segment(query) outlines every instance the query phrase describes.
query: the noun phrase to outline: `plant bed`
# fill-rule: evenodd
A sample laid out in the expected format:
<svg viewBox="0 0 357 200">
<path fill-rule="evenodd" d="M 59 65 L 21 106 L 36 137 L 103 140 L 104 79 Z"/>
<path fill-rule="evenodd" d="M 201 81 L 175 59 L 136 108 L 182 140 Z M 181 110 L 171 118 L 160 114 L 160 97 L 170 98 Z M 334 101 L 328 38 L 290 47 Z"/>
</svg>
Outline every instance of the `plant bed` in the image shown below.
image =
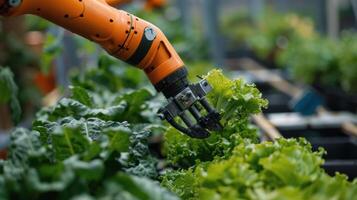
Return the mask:
<svg viewBox="0 0 357 200">
<path fill-rule="evenodd" d="M 357 38 L 355 32 L 344 32 L 338 40 L 333 40 L 319 35 L 308 40 L 298 40 L 290 43 L 286 50 L 283 51 L 277 59 L 280 66 L 284 67 L 290 72 L 291 76 L 295 81 L 309 85 L 311 85 L 322 94 L 325 98 L 327 106 L 332 110 L 348 110 L 356 113 L 357 102 L 356 89 L 357 71 L 355 65 L 357 56 L 356 51 Z"/>
<path fill-rule="evenodd" d="M 290 112 L 292 111 L 290 107 L 289 106 L 289 102 L 291 101 L 291 97 L 288 95 L 284 93 L 279 91 L 271 86 L 270 84 L 266 83 L 257 83 L 256 85 L 258 89 L 262 92 L 263 98 L 267 99 L 269 102 L 269 107 L 263 111 L 265 112 L 263 113 L 277 113 Z"/>
<path fill-rule="evenodd" d="M 320 138 L 348 138 L 348 135 L 344 133 L 343 132 L 340 128 L 307 128 L 299 129 L 301 128 L 297 129 L 291 129 L 289 130 L 279 129 L 280 133 L 286 138 L 294 138 L 303 137 L 310 141 L 311 140 L 317 140 Z"/>
<path fill-rule="evenodd" d="M 357 94 L 354 94 L 348 93 L 344 91 L 340 88 L 324 87 L 320 85 L 315 84 L 314 87 L 324 98 L 326 106 L 331 110 L 336 111 L 348 111 L 356 113 L 357 111 Z"/>
<path fill-rule="evenodd" d="M 357 160 L 357 144 L 354 142 L 349 138 L 334 137 L 326 138 L 320 137 L 322 138 L 315 138 L 310 140 L 311 143 L 313 147 L 313 149 L 317 149 L 320 147 L 324 148 L 327 152 L 327 153 L 324 157 L 325 159 L 330 160 Z"/>
<path fill-rule="evenodd" d="M 323 167 L 326 171 L 328 174 L 333 175 L 337 172 L 335 171 L 348 175 L 349 179 L 349 180 L 353 181 L 352 180 L 357 177 L 357 169 L 356 171 L 357 165 L 357 160 L 327 160 L 323 165 Z"/>
<path fill-rule="evenodd" d="M 175 130 L 159 120 L 155 113 L 162 104 L 162 99 L 147 88 L 137 89 L 140 80 L 136 82 L 135 73 L 130 76 L 117 70 L 117 65 L 113 64 L 113 68 L 107 64 L 85 74 L 83 80 L 77 76 L 71 88 L 71 95 L 64 98 L 52 107 L 42 109 L 38 114 L 31 130 L 17 129 L 11 135 L 8 159 L 0 162 L 0 194 L 3 199 L 112 199 L 135 200 L 173 200 L 180 199 L 187 200 L 224 199 L 265 199 L 269 197 L 288 199 L 293 194 L 301 199 L 318 198 L 325 199 L 331 196 L 330 191 L 338 199 L 350 199 L 357 194 L 357 182 L 349 182 L 344 175 L 329 176 L 321 167 L 323 163 L 323 150 L 313 151 L 310 143 L 303 139 L 280 139 L 274 142 L 259 142 L 257 130 L 250 122 L 250 115 L 261 113 L 262 109 L 267 106 L 267 101 L 261 98 L 261 93 L 253 85 L 247 84 L 241 79 L 233 80 L 226 78 L 219 70 L 213 70 L 205 77 L 213 88 L 207 98 L 222 116 L 223 131 L 213 132 L 207 139 L 193 139 Z M 160 148 L 156 145 L 163 145 L 162 156 L 155 153 Z M 160 143 L 160 135 L 164 138 L 164 143 Z"/>
</svg>

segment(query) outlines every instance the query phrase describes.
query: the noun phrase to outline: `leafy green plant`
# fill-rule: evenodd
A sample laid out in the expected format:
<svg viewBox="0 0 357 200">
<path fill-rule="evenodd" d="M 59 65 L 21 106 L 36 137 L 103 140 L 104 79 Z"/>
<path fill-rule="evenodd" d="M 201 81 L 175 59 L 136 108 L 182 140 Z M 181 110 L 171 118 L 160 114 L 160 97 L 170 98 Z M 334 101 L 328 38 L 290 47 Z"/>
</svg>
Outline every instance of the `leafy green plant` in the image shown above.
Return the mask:
<svg viewBox="0 0 357 200">
<path fill-rule="evenodd" d="M 221 120 L 224 130 L 219 132 L 212 133 L 210 137 L 206 139 L 192 139 L 171 128 L 165 134 L 165 151 L 167 156 L 167 160 L 173 164 L 180 167 L 186 168 L 194 165 L 196 161 L 212 161 L 216 156 L 225 157 L 229 157 L 233 148 L 243 141 L 245 139 L 251 140 L 253 142 L 258 142 L 258 136 L 254 127 L 249 122 L 249 116 L 260 112 L 262 107 L 267 107 L 267 101 L 261 98 L 261 94 L 253 85 L 245 84 L 243 80 L 239 79 L 232 81 L 227 78 L 218 70 L 211 70 L 206 77 L 208 81 L 213 87 L 213 91 L 209 94 L 208 99 L 213 105 L 222 115 L 222 120 Z"/>
<path fill-rule="evenodd" d="M 93 199 L 178 199 L 177 197 L 159 186 L 157 182 L 149 179 L 157 179 L 158 175 L 157 166 L 157 159 L 151 155 L 148 145 L 148 140 L 155 128 L 164 128 L 157 125 L 149 124 L 150 120 L 144 113 L 152 108 L 146 105 L 153 95 L 145 89 L 127 91 L 115 95 L 105 103 L 100 98 L 105 100 L 106 96 L 94 95 L 96 90 L 89 91 L 79 86 L 72 86 L 71 91 L 71 97 L 61 99 L 55 106 L 41 110 L 37 115 L 37 119 L 33 123 L 32 131 L 18 129 L 12 133 L 8 158 L 6 161 L 2 161 L 1 166 L 0 184 L 2 188 L 1 197 L 7 199 L 12 198 L 23 199 L 27 198 L 36 199 L 46 199 L 52 197 L 59 199 L 82 198 Z"/>
<path fill-rule="evenodd" d="M 316 35 L 313 24 L 312 24 L 311 20 L 300 17 L 294 14 L 282 15 L 274 13 L 270 11 L 266 13 L 265 17 L 260 21 L 259 20 L 258 28 L 252 36 L 252 37 L 247 38 L 248 45 L 257 53 L 257 55 L 264 59 L 266 59 L 273 54 L 280 53 L 275 51 L 284 50 L 288 45 L 291 41 L 298 40 L 306 40 L 311 38 Z"/>
<path fill-rule="evenodd" d="M 52 69 L 53 63 L 55 58 L 59 56 L 63 49 L 62 45 L 64 34 L 64 30 L 60 30 L 57 34 L 58 35 L 55 35 L 49 32 L 46 35 L 44 43 L 43 51 L 40 57 L 40 64 L 41 70 L 42 72 L 47 74 Z"/>
<path fill-rule="evenodd" d="M 296 40 L 290 43 L 286 49 L 280 53 L 277 59 L 278 64 L 286 68 L 291 74 L 294 79 L 309 84 L 319 84 L 320 86 L 334 88 L 340 88 L 349 93 L 355 92 L 355 82 L 357 75 L 356 67 L 354 67 L 356 51 L 354 45 L 357 41 L 355 33 L 344 33 L 339 41 L 335 41 L 321 36 L 317 36 L 308 40 Z"/>
<path fill-rule="evenodd" d="M 37 115 L 32 127 L 32 131 L 21 129 L 14 131 L 11 136 L 10 147 L 7 160 L 2 162 L 0 169 L 1 198 L 30 199 L 47 199 L 53 197 L 57 199 L 140 199 L 178 199 L 175 195 L 160 187 L 156 180 L 158 176 L 158 160 L 152 155 L 148 145 L 150 137 L 156 132 L 162 132 L 165 128 L 159 124 L 155 115 L 158 105 L 152 102 L 155 97 L 153 92 L 145 88 L 134 90 L 145 81 L 138 80 L 137 71 L 120 67 L 104 56 L 100 61 L 100 67 L 96 69 L 89 69 L 82 77 L 74 76 L 73 81 L 75 85 L 70 87 L 70 95 L 61 99 L 57 104 L 52 107 L 43 108 Z M 114 66 L 121 70 L 116 70 Z"/>
<path fill-rule="evenodd" d="M 344 90 L 350 92 L 350 93 L 357 92 L 357 87 L 356 89 L 357 81 L 357 69 L 356 65 L 357 61 L 357 37 L 356 33 L 344 33 L 342 37 L 341 42 L 339 48 L 339 69 L 341 72 L 340 84 Z"/>
<path fill-rule="evenodd" d="M 160 28 L 165 34 L 165 35 L 173 45 L 183 60 L 189 62 L 200 60 L 210 60 L 209 53 L 209 49 L 207 46 L 207 41 L 202 35 L 203 26 L 195 19 L 191 19 L 192 23 L 194 23 L 190 29 L 189 35 L 186 31 L 180 17 L 179 11 L 168 7 L 162 9 L 162 10 L 154 12 L 149 12 L 138 8 L 130 7 L 130 12 L 141 18 L 146 20 Z"/>
<path fill-rule="evenodd" d="M 29 30 L 38 31 L 45 31 L 49 29 L 51 25 L 52 24 L 48 21 L 44 19 L 34 15 L 29 15 L 25 17 L 25 22 Z"/>
<path fill-rule="evenodd" d="M 100 94 L 108 92 L 112 93 L 116 93 L 123 90 L 137 89 L 146 85 L 147 85 L 148 81 L 144 74 L 141 70 L 137 69 L 122 62 L 118 61 L 118 59 L 102 54 L 99 58 L 98 62 L 98 66 L 94 67 L 88 67 L 84 73 L 77 71 L 73 72 L 71 76 L 72 84 L 78 86 L 80 86 L 84 88 L 94 92 Z"/>
<path fill-rule="evenodd" d="M 301 17 L 294 14 L 278 14 L 268 10 L 263 15 L 257 22 L 250 19 L 248 13 L 242 12 L 238 12 L 233 15 L 228 15 L 224 20 L 223 29 L 225 34 L 232 42 L 233 47 L 242 46 L 252 50 L 259 58 L 285 68 L 289 71 L 293 79 L 308 84 L 317 84 L 321 87 L 336 88 L 341 88 L 346 92 L 352 94 L 355 92 L 355 82 L 357 75 L 354 65 L 355 57 L 357 51 L 354 47 L 357 40 L 354 32 L 342 33 L 340 41 L 335 41 L 321 35 L 316 32 L 313 24 L 310 19 Z"/>
<path fill-rule="evenodd" d="M 298 199 L 314 198 L 321 199 L 332 197 L 339 199 L 348 199 L 356 196 L 357 184 L 348 182 L 345 176 L 341 175 L 330 177 L 321 169 L 323 150 L 313 152 L 309 143 L 304 140 L 281 139 L 276 142 L 259 142 L 257 131 L 249 122 L 250 115 L 258 113 L 267 105 L 267 101 L 261 98 L 261 93 L 252 85 L 244 83 L 242 79 L 232 80 L 227 78 L 218 70 L 212 70 L 205 77 L 213 87 L 213 91 L 206 97 L 222 115 L 223 130 L 212 134 L 208 139 L 202 140 L 193 139 L 162 124 L 154 116 L 161 103 L 148 88 L 132 89 L 138 86 L 134 82 L 118 83 L 115 77 L 119 78 L 122 73 L 113 73 L 110 62 L 97 69 L 99 77 L 92 68 L 80 78 L 75 77 L 70 95 L 62 99 L 52 107 L 42 109 L 37 115 L 31 130 L 16 129 L 11 135 L 8 159 L 0 162 L 0 199 L 122 199 L 127 200 L 190 199 L 289 199 L 291 194 Z M 152 135 L 165 132 L 165 151 L 167 156 L 164 160 L 170 165 L 162 165 L 149 146 Z"/>
<path fill-rule="evenodd" d="M 320 167 L 323 162 L 322 156 L 323 150 L 317 152 L 313 152 L 309 143 L 303 139 L 280 139 L 275 142 L 265 142 L 260 144 L 242 143 L 235 147 L 232 156 L 227 159 L 217 158 L 213 161 L 209 163 L 201 163 L 190 169 L 178 171 L 171 171 L 164 175 L 162 183 L 172 191 L 178 194 L 183 199 L 273 199 L 353 199 L 357 193 L 357 183 L 348 182 L 346 176 L 338 174 L 334 177 L 327 175 Z"/>
<path fill-rule="evenodd" d="M 55 131 L 47 132 L 43 131 L 39 132 L 33 131 L 32 132 L 21 129 L 16 130 L 12 134 L 8 160 L 2 161 L 0 181 L 1 189 L 1 198 L 6 199 L 16 198 L 17 199 L 45 199 L 53 197 L 57 199 L 63 199 L 78 198 L 84 196 L 91 199 L 153 199 L 177 199 L 174 195 L 159 187 L 158 183 L 142 177 L 141 178 L 124 172 L 131 168 L 126 168 L 129 164 L 125 162 L 126 152 L 130 153 L 129 142 L 131 130 L 121 123 L 111 124 L 109 128 L 97 124 L 98 128 L 102 128 L 99 135 L 93 137 L 92 130 L 83 131 L 79 124 L 73 121 L 69 124 L 65 124 L 56 127 Z M 117 159 L 124 159 L 120 163 Z"/>
<path fill-rule="evenodd" d="M 318 37 L 311 40 L 297 41 L 290 43 L 287 49 L 281 53 L 278 60 L 280 64 L 286 66 L 289 71 L 290 71 L 293 78 L 302 82 L 311 84 L 314 83 L 319 83 L 325 85 L 337 85 L 340 77 L 340 73 L 338 69 L 338 44 L 330 40 Z"/>
<path fill-rule="evenodd" d="M 37 63 L 35 54 L 22 42 L 22 38 L 20 39 L 19 40 L 19 36 L 15 34 L 17 30 L 2 30 L 0 33 L 0 41 L 2 45 L 1 47 L 0 56 L 0 64 L 4 66 L 9 66 L 11 67 L 13 71 L 18 70 L 20 68 L 33 65 Z"/>
<path fill-rule="evenodd" d="M 309 19 L 298 16 L 294 14 L 279 14 L 276 12 L 270 10 L 266 10 L 259 19 L 255 21 L 249 18 L 248 12 L 236 12 L 235 14 L 229 15 L 224 19 L 223 29 L 226 36 L 233 42 L 231 45 L 245 45 L 255 53 L 260 59 L 275 59 L 275 57 L 280 51 L 285 49 L 291 41 L 310 39 L 316 35 L 312 21 Z"/>
<path fill-rule="evenodd" d="M 357 192 L 357 181 L 349 182 L 346 176 L 338 174 L 333 177 L 327 175 L 321 167 L 324 162 L 322 155 L 326 152 L 322 149 L 316 152 L 312 151 L 311 145 L 304 139 L 279 139 L 274 142 L 266 142 L 258 143 L 256 130 L 249 128 L 248 115 L 260 112 L 261 107 L 266 106 L 266 101 L 261 99 L 259 91 L 252 86 L 244 84 L 239 80 L 232 81 L 226 78 L 218 71 L 212 71 L 207 75 L 207 79 L 213 87 L 213 91 L 208 98 L 223 115 L 223 131 L 215 133 L 209 138 L 205 140 L 190 139 L 170 129 L 166 134 L 166 145 L 169 163 L 173 165 L 174 169 L 168 169 L 161 178 L 162 184 L 185 200 L 212 199 L 225 199 L 229 200 L 240 199 L 343 199 L 353 199 Z"/>
<path fill-rule="evenodd" d="M 38 89 L 33 82 L 29 74 L 34 72 L 34 68 L 38 65 L 38 57 L 34 51 L 27 45 L 26 31 L 31 31 L 33 27 L 28 27 L 24 17 L 19 17 L 15 18 L 10 18 L 6 20 L 1 20 L 0 25 L 0 66 L 5 66 L 9 68 L 14 75 L 7 75 L 8 78 L 14 76 L 14 82 L 17 86 L 17 93 L 14 94 L 18 99 L 10 102 L 12 109 L 12 121 L 17 123 L 32 115 L 31 110 L 38 107 L 41 103 L 41 95 Z M 24 113 L 20 116 L 20 104 Z M 0 96 L 2 96 L 2 92 L 5 92 L 5 90 L 0 91 Z M 2 83 L 0 84 L 4 87 L 7 86 Z M 7 116 L 1 116 L 1 118 L 5 118 Z M 15 107 L 17 107 L 15 111 Z"/>
<path fill-rule="evenodd" d="M 249 16 L 249 15 L 248 11 L 244 10 L 239 10 L 228 14 L 224 16 L 221 28 L 224 35 L 225 36 L 232 41 L 234 41 L 229 44 L 228 44 L 230 48 L 234 48 L 238 45 L 244 45 L 247 41 L 247 39 L 255 33 L 255 27 L 254 22 Z"/>
<path fill-rule="evenodd" d="M 18 88 L 14 80 L 14 76 L 10 69 L 9 68 L 5 68 L 0 66 L 0 89 L 1 93 L 0 98 L 0 104 L 9 104 L 12 112 L 12 118 L 13 122 L 18 123 L 20 119 L 21 113 L 21 108 L 20 104 L 18 100 Z"/>
</svg>

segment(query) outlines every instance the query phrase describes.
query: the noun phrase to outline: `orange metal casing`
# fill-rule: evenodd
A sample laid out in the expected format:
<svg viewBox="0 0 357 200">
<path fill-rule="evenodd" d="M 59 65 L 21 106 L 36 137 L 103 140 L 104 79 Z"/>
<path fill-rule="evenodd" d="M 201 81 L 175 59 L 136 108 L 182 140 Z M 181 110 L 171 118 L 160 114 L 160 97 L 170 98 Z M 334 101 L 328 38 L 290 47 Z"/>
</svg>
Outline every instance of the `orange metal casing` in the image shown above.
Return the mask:
<svg viewBox="0 0 357 200">
<path fill-rule="evenodd" d="M 14 15 L 31 14 L 39 16 L 57 24 L 69 30 L 101 45 L 108 53 L 117 58 L 126 61 L 137 51 L 142 39 L 146 27 L 151 27 L 156 31 L 157 35 L 150 48 L 143 59 L 135 66 L 145 71 L 150 80 L 154 85 L 175 71 L 184 66 L 183 62 L 160 29 L 150 23 L 124 11 L 111 7 L 108 3 L 113 5 L 122 1 L 108 0 L 23 0 L 19 6 L 9 11 L 6 15 Z"/>
<path fill-rule="evenodd" d="M 145 9 L 147 10 L 151 10 L 155 8 L 159 8 L 163 7 L 166 3 L 166 0 L 147 0 L 145 4 Z"/>
<path fill-rule="evenodd" d="M 105 2 L 111 6 L 117 6 L 127 3 L 131 2 L 133 0 L 105 0 Z"/>
</svg>

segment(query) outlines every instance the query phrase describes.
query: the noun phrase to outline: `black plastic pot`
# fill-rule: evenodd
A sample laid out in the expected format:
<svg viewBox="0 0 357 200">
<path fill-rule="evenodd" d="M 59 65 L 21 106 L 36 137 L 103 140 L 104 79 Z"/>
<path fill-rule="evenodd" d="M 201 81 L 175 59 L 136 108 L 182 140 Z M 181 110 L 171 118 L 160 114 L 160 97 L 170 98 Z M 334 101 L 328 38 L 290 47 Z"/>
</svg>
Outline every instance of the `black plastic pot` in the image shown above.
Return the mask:
<svg viewBox="0 0 357 200">
<path fill-rule="evenodd" d="M 314 150 L 316 150 L 320 147 L 324 148 L 328 153 L 323 157 L 328 160 L 334 160 L 357 159 L 357 143 L 352 140 L 348 135 L 344 134 L 341 130 L 336 128 L 324 129 L 317 129 L 309 128 L 305 130 L 280 130 L 282 135 L 287 138 L 294 138 L 303 137 L 307 139 L 311 143 Z"/>
<path fill-rule="evenodd" d="M 343 133 L 340 128 L 322 128 L 316 129 L 312 128 L 308 128 L 303 130 L 301 129 L 287 130 L 279 130 L 282 135 L 286 138 L 294 138 L 303 137 L 307 139 L 308 141 L 313 142 L 325 141 L 325 139 L 330 140 L 330 139 L 343 138 L 348 140 L 349 136 Z"/>
<path fill-rule="evenodd" d="M 350 181 L 357 177 L 357 160 L 328 160 L 324 163 L 323 167 L 328 174 L 332 176 L 334 176 L 336 172 L 342 173 L 347 175 L 348 176 Z"/>
<path fill-rule="evenodd" d="M 262 92 L 263 98 L 267 99 L 269 101 L 269 105 L 267 109 L 263 110 L 264 113 L 275 113 L 290 112 L 292 111 L 289 106 L 289 102 L 291 101 L 291 97 L 290 96 L 279 91 L 274 88 L 270 85 L 266 83 L 262 84 L 263 83 L 257 83 L 256 85 L 258 89 Z"/>
<path fill-rule="evenodd" d="M 357 112 L 357 94 L 351 94 L 347 93 L 341 89 L 336 87 L 325 87 L 317 84 L 313 84 L 314 88 L 324 97 L 326 105 L 330 110 L 337 111 L 344 111 Z"/>
<path fill-rule="evenodd" d="M 327 160 L 357 160 L 357 144 L 347 137 L 330 137 L 326 138 L 314 138 L 309 141 L 312 143 L 313 149 L 318 149 L 319 147 L 323 147 L 327 152 L 327 154 L 323 157 Z"/>
</svg>

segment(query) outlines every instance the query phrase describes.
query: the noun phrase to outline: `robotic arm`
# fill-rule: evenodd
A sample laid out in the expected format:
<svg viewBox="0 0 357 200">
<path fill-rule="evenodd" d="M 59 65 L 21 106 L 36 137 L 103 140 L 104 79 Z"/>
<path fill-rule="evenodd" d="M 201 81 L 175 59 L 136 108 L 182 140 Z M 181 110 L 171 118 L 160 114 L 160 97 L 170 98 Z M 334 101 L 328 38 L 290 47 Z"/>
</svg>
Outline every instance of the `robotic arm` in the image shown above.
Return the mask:
<svg viewBox="0 0 357 200">
<path fill-rule="evenodd" d="M 145 3 L 144 8 L 147 10 L 152 10 L 156 8 L 160 8 L 164 6 L 166 4 L 166 0 L 146 0 Z M 134 0 L 106 0 L 107 3 L 112 6 L 116 6 L 132 2 Z"/>
<path fill-rule="evenodd" d="M 108 53 L 115 57 L 143 70 L 158 92 L 162 92 L 168 100 L 168 104 L 163 108 L 159 112 L 162 119 L 166 119 L 171 125 L 180 131 L 194 138 L 208 138 L 210 130 L 220 130 L 221 126 L 219 122 L 220 116 L 207 101 L 205 98 L 206 94 L 212 89 L 206 80 L 202 80 L 198 83 L 194 84 L 190 84 L 187 78 L 188 73 L 183 62 L 165 36 L 161 30 L 152 24 L 133 15 L 124 11 L 111 7 L 111 5 L 122 2 L 117 0 L 0 0 L 0 15 L 7 16 L 16 16 L 26 14 L 30 14 L 37 15 L 101 45 Z M 182 127 L 176 120 L 178 116 L 187 125 Z"/>
</svg>

